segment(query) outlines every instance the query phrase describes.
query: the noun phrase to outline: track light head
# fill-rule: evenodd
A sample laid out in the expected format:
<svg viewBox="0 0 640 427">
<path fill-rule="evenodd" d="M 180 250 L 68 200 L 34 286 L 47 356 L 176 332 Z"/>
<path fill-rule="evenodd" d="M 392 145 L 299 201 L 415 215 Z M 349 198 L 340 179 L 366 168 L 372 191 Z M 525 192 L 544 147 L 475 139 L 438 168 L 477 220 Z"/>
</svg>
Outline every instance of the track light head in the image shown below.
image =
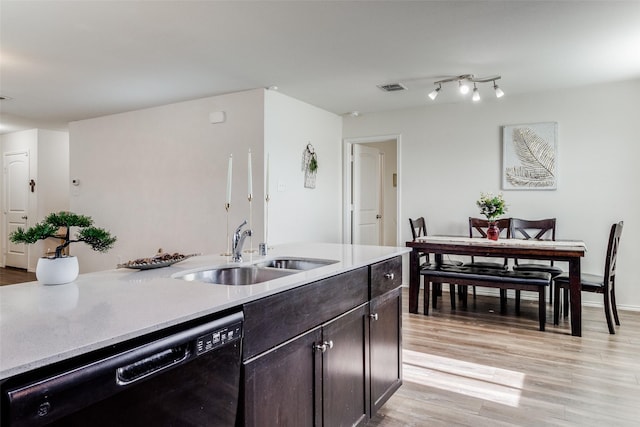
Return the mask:
<svg viewBox="0 0 640 427">
<path fill-rule="evenodd" d="M 477 88 L 475 83 L 474 82 L 474 87 L 473 91 L 472 100 L 473 101 L 475 102 L 480 101 L 480 96 Z"/>
<path fill-rule="evenodd" d="M 469 86 L 468 86 L 460 80 L 459 81 L 459 88 L 460 92 L 464 95 L 468 93 L 469 91 Z"/>
<path fill-rule="evenodd" d="M 438 88 L 434 89 L 428 96 L 431 100 L 435 100 L 438 95 L 440 90 L 441 90 L 441 84 L 439 84 Z"/>
<path fill-rule="evenodd" d="M 495 94 L 497 98 L 500 98 L 504 96 L 504 92 L 502 90 L 495 82 L 495 79 L 493 82 L 494 84 L 493 89 L 494 87 Z"/>
</svg>

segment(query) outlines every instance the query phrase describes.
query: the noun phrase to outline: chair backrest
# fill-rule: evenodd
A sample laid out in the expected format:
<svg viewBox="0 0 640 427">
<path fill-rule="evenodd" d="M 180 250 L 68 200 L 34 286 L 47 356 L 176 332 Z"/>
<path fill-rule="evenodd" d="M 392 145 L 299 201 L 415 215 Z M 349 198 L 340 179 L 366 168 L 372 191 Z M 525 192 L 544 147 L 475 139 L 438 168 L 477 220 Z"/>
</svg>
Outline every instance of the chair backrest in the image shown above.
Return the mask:
<svg viewBox="0 0 640 427">
<path fill-rule="evenodd" d="M 608 291 L 609 286 L 614 286 L 615 280 L 616 263 L 620 239 L 623 226 L 623 221 L 613 224 L 611 228 L 608 245 L 605 263 L 604 280 L 604 284 L 606 288 L 604 291 Z"/>
<path fill-rule="evenodd" d="M 417 237 L 425 236 L 427 235 L 425 222 L 424 217 L 420 217 L 416 219 L 413 219 L 409 218 L 409 222 L 411 227 L 411 231 L 413 236 L 414 241 Z"/>
<path fill-rule="evenodd" d="M 420 217 L 416 219 L 409 218 L 409 223 L 410 223 L 413 240 L 416 240 L 416 238 L 427 235 L 426 227 L 426 223 L 424 217 Z M 429 263 L 429 253 L 419 252 L 419 257 L 424 259 L 424 264 Z"/>
<path fill-rule="evenodd" d="M 556 219 L 554 218 L 535 220 L 528 220 L 517 218 L 511 218 L 511 238 L 542 240 L 555 240 L 556 224 Z"/>
<path fill-rule="evenodd" d="M 469 217 L 469 238 L 478 237 L 487 238 L 486 230 L 488 229 L 489 225 L 489 221 L 486 219 Z M 511 236 L 511 218 L 503 218 L 495 221 L 496 225 L 500 232 L 500 237 L 505 238 L 503 237 L 510 238 Z"/>
<path fill-rule="evenodd" d="M 552 218 L 537 220 L 529 220 L 517 218 L 511 218 L 511 238 L 514 238 L 528 240 L 556 240 L 556 218 Z M 519 259 L 515 257 L 514 261 L 515 265 L 519 265 Z M 551 260 L 548 264 L 552 266 L 555 264 Z"/>
<path fill-rule="evenodd" d="M 489 221 L 486 219 L 469 217 L 469 237 L 471 238 L 476 237 L 487 238 L 487 230 L 489 226 Z M 494 221 L 499 230 L 499 234 L 500 238 L 511 238 L 511 218 L 502 218 Z M 508 262 L 508 258 L 504 258 L 504 265 L 506 266 Z M 471 255 L 471 263 L 475 262 L 475 257 Z"/>
</svg>

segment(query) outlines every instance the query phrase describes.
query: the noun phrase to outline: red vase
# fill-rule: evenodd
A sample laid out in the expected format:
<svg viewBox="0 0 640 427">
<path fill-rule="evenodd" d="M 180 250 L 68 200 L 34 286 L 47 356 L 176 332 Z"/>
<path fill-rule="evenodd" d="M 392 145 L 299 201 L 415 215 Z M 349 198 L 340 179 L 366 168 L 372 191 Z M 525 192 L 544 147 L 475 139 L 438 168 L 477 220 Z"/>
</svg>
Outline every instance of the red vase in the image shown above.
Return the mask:
<svg viewBox="0 0 640 427">
<path fill-rule="evenodd" d="M 487 232 L 487 238 L 491 240 L 497 241 L 498 240 L 500 231 L 497 226 L 495 222 L 491 221 L 493 222 L 489 222 L 489 226 Z"/>
</svg>

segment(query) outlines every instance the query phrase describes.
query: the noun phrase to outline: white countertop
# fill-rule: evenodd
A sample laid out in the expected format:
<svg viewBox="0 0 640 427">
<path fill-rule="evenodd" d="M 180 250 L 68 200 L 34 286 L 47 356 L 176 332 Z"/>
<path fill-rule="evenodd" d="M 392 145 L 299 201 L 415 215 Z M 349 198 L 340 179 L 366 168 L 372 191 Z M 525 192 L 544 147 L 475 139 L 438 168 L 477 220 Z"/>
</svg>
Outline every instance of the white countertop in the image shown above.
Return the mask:
<svg viewBox="0 0 640 427">
<path fill-rule="evenodd" d="M 411 248 L 331 244 L 301 243 L 276 246 L 264 257 L 245 253 L 245 265 L 268 259 L 282 257 L 302 257 L 337 260 L 336 263 L 259 284 L 242 286 L 217 285 L 171 278 L 174 274 L 231 264 L 228 257 L 210 255 L 193 257 L 169 267 L 142 271 L 127 269 L 117 269 L 80 275 L 76 281 L 65 285 L 47 286 L 32 282 L 0 287 L 0 380 L 15 375 L 204 316 L 279 292 L 409 252 Z"/>
</svg>

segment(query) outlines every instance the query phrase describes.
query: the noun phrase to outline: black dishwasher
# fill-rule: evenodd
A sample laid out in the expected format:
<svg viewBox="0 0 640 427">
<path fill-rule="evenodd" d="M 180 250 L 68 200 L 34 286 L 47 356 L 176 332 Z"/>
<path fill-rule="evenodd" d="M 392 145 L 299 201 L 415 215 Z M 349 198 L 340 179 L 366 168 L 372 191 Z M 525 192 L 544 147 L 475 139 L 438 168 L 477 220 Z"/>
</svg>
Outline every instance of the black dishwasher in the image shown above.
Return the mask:
<svg viewBox="0 0 640 427">
<path fill-rule="evenodd" d="M 243 313 L 237 312 L 172 334 L 126 351 L 21 384 L 4 383 L 2 393 L 2 425 L 12 427 L 35 426 L 155 426 L 219 426 L 229 427 L 235 425 L 238 406 L 243 326 Z"/>
</svg>

